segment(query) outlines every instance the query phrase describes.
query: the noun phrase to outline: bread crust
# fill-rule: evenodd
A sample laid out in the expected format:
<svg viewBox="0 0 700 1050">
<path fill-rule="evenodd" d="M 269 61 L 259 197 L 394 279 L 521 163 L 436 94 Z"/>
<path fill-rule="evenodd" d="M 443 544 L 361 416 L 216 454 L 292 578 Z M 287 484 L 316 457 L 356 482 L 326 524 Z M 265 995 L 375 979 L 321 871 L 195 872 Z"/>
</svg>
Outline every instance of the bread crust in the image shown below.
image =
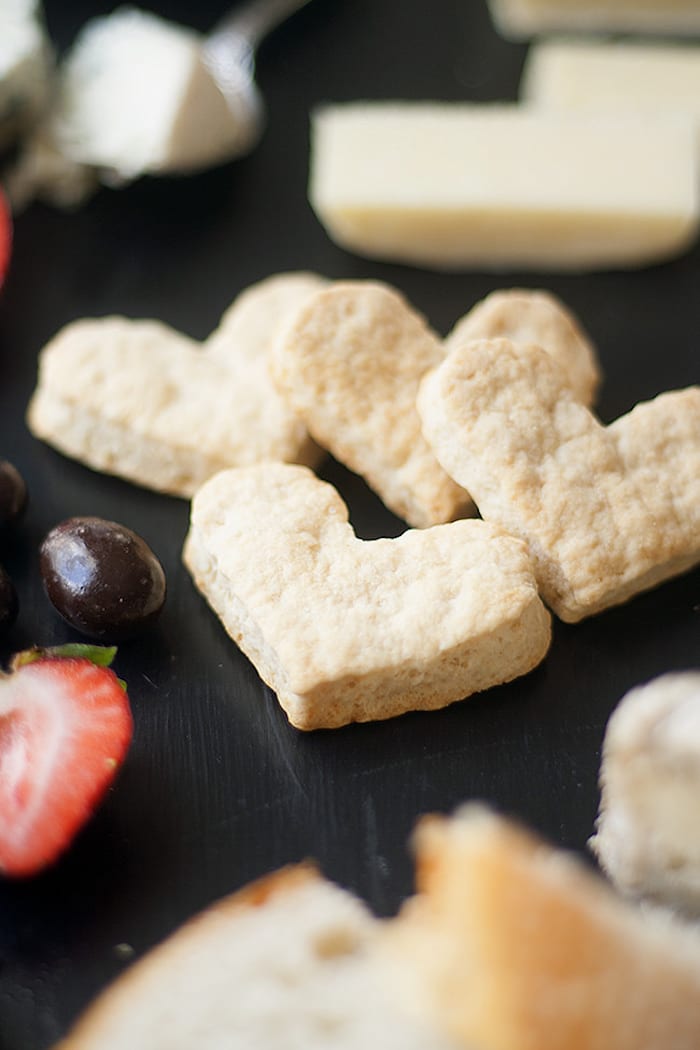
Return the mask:
<svg viewBox="0 0 700 1050">
<path fill-rule="evenodd" d="M 385 950 L 406 1002 L 467 1045 L 496 1050 L 680 1050 L 694 1050 L 700 1043 L 700 934 L 662 913 L 644 914 L 619 898 L 576 858 L 546 845 L 537 837 L 478 805 L 464 806 L 453 818 L 431 817 L 420 821 L 416 838 L 418 896 L 409 901 L 395 923 L 385 929 Z"/>
<path fill-rule="evenodd" d="M 99 996 L 73 1027 L 67 1037 L 56 1046 L 55 1050 L 93 1050 L 100 1045 L 100 1040 L 123 1013 L 128 1012 L 141 997 L 144 989 L 151 985 L 157 990 L 167 979 L 168 970 L 179 965 L 192 949 L 212 935 L 218 936 L 221 924 L 252 908 L 262 907 L 277 897 L 294 892 L 299 887 L 320 882 L 321 878 L 314 863 L 306 863 L 288 866 L 258 879 L 210 906 L 187 921 L 173 934 L 135 963 Z"/>
<path fill-rule="evenodd" d="M 100 996 L 56 1050 L 229 1050 L 233 1048 L 274 1048 L 278 1050 L 357 1050 L 361 1047 L 381 1047 L 385 1050 L 457 1050 L 457 1044 L 430 1025 L 417 1021 L 398 1006 L 388 990 L 375 950 L 380 924 L 356 897 L 320 877 L 313 866 L 298 864 L 266 877 L 196 916 L 135 965 Z"/>
</svg>

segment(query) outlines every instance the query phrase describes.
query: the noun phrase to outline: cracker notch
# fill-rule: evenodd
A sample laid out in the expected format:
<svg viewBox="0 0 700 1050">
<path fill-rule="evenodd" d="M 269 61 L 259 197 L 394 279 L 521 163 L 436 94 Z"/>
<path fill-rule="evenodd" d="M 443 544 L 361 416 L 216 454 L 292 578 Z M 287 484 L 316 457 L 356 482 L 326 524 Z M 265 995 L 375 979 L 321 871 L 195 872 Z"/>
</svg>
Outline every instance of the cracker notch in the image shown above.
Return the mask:
<svg viewBox="0 0 700 1050">
<path fill-rule="evenodd" d="M 533 338 L 561 361 L 579 396 L 592 398 L 598 378 L 594 349 L 569 312 L 551 296 L 533 292 L 498 293 L 463 317 L 445 344 L 399 293 L 385 285 L 368 281 L 338 282 L 312 296 L 293 317 L 273 349 L 271 372 L 281 392 L 304 420 L 314 438 L 344 464 L 363 477 L 393 512 L 415 527 L 426 527 L 475 513 L 469 495 L 446 474 L 425 441 L 415 403 L 419 385 L 426 372 L 440 364 L 465 325 L 489 336 L 506 332 L 515 339 Z"/>
</svg>

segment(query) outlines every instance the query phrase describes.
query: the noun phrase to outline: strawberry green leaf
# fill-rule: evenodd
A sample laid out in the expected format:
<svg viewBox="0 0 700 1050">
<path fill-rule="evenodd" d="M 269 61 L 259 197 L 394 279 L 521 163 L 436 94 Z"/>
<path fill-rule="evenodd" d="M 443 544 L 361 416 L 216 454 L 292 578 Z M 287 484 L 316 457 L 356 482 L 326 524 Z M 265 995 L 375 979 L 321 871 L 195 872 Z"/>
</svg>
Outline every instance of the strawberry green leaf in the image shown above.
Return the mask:
<svg viewBox="0 0 700 1050">
<path fill-rule="evenodd" d="M 87 643 L 67 643 L 61 646 L 49 647 L 33 647 L 15 654 L 11 662 L 12 671 L 42 659 L 59 658 L 77 658 L 86 659 L 98 666 L 109 667 L 112 663 L 117 652 L 117 647 L 113 646 L 109 647 L 94 645 Z"/>
</svg>

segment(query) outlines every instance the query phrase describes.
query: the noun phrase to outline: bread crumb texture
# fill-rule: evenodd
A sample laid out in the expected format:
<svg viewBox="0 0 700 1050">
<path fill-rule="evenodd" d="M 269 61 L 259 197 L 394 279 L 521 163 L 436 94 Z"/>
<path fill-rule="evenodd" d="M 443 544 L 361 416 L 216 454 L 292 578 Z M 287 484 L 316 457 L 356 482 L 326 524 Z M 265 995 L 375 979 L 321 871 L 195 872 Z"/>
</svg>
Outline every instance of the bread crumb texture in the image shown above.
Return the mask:
<svg viewBox="0 0 700 1050">
<path fill-rule="evenodd" d="M 198 915 L 138 963 L 97 1000 L 57 1050 L 234 1050 L 314 1050 L 359 1050 L 362 1046 L 388 1050 L 458 1050 L 459 1044 L 396 1008 L 375 958 L 374 943 L 379 924 L 356 898 L 322 879 L 312 869 L 302 866 L 283 870 L 265 878 Z"/>
<path fill-rule="evenodd" d="M 419 894 L 407 903 L 397 921 L 386 929 L 384 948 L 407 1006 L 446 1028 L 465 1045 L 490 1050 L 690 1050 L 700 1046 L 700 936 L 696 928 L 681 925 L 663 912 L 643 913 L 616 896 L 603 881 L 572 856 L 551 848 L 534 836 L 478 805 L 463 807 L 454 818 L 426 817 L 419 825 L 417 838 Z"/>
</svg>

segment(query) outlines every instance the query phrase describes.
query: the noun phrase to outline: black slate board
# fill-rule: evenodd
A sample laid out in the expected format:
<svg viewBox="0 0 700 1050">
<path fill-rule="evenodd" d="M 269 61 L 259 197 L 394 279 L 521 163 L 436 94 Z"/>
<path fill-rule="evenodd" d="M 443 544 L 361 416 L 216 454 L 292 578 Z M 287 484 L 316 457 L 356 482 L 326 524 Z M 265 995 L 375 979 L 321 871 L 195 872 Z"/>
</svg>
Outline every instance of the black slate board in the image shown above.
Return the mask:
<svg viewBox="0 0 700 1050">
<path fill-rule="evenodd" d="M 267 134 L 253 156 L 187 181 L 144 181 L 123 192 L 105 190 L 73 216 L 36 205 L 18 219 L 12 269 L 0 302 L 0 454 L 15 461 L 30 482 L 31 506 L 17 538 L 2 554 L 21 594 L 21 617 L 0 651 L 2 658 L 28 643 L 53 644 L 78 637 L 57 618 L 44 597 L 37 567 L 37 545 L 50 526 L 72 514 L 96 514 L 124 522 L 142 534 L 160 555 L 169 579 L 169 599 L 159 626 L 150 636 L 121 645 L 117 668 L 130 685 L 136 727 L 134 743 L 121 777 L 99 813 L 56 868 L 24 883 L 0 883 L 0 1050 L 42 1050 L 52 1044 L 99 989 L 127 965 L 114 946 L 127 942 L 138 956 L 197 909 L 283 863 L 314 856 L 328 876 L 360 893 L 380 914 L 392 913 L 413 885 L 408 837 L 417 815 L 479 797 L 523 819 L 563 846 L 583 851 L 596 814 L 599 747 L 608 714 L 627 688 L 661 672 L 698 663 L 699 575 L 697 571 L 577 627 L 555 624 L 552 651 L 532 675 L 436 714 L 408 715 L 392 722 L 305 736 L 290 728 L 276 702 L 195 592 L 179 561 L 188 505 L 91 472 L 33 440 L 22 422 L 42 344 L 64 323 L 79 316 L 113 313 L 159 317 L 195 337 L 205 337 L 239 289 L 273 272 L 307 267 L 331 277 L 376 278 L 396 284 L 442 333 L 488 290 L 505 285 L 546 285 L 579 313 L 599 346 L 606 377 L 598 407 L 605 421 L 658 392 L 699 381 L 700 250 L 661 268 L 586 276 L 439 274 L 360 260 L 332 246 L 306 203 L 309 109 L 320 102 L 368 98 L 487 100 L 515 98 L 525 49 L 497 38 L 481 0 L 315 0 L 263 44 L 257 76 L 270 108 Z M 358 479 L 331 461 L 321 473 L 340 487 L 361 536 L 395 535 L 403 529 Z M 110 7 L 77 0 L 46 0 L 54 40 L 64 47 L 87 16 Z M 162 1 L 152 5 L 160 13 L 207 30 L 226 7 L 225 2 Z"/>
</svg>

